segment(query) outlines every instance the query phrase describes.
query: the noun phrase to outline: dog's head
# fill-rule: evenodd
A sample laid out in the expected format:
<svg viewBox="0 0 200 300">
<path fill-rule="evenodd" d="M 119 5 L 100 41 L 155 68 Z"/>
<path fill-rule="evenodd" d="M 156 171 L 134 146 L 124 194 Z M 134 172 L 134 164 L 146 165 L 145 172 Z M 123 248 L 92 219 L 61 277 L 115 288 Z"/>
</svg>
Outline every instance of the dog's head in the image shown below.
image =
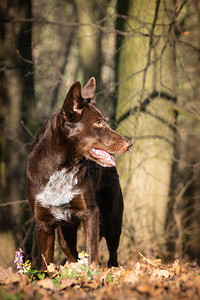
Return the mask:
<svg viewBox="0 0 200 300">
<path fill-rule="evenodd" d="M 95 96 L 94 96 L 96 85 L 95 79 L 93 76 L 81 91 L 81 85 L 79 81 L 76 82 L 71 86 L 63 104 L 62 108 L 58 114 L 57 123 L 61 130 L 63 137 L 72 144 L 76 154 L 91 160 L 103 166 L 115 166 L 115 161 L 113 157 L 110 153 L 122 153 L 130 149 L 132 145 L 131 142 L 124 138 L 109 127 L 108 120 L 95 106 Z"/>
</svg>

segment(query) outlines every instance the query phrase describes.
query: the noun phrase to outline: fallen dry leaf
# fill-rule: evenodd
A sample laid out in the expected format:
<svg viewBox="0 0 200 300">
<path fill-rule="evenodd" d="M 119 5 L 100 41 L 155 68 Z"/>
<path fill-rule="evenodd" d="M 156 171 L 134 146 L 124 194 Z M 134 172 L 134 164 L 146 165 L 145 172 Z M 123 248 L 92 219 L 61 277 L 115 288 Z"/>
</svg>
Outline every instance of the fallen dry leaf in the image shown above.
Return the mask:
<svg viewBox="0 0 200 300">
<path fill-rule="evenodd" d="M 137 283 L 135 286 L 136 290 L 143 294 L 145 293 L 146 294 L 153 294 L 154 290 L 153 285 L 150 283 L 146 281 L 147 282 L 140 281 L 142 282 Z"/>
<path fill-rule="evenodd" d="M 141 265 L 140 262 L 137 262 L 135 266 L 135 274 L 138 275 L 136 276 L 141 275 L 142 271 L 141 269 Z"/>
<path fill-rule="evenodd" d="M 47 266 L 47 271 L 50 273 L 55 273 L 56 272 L 56 268 L 57 268 L 55 264 L 51 263 Z"/>
<path fill-rule="evenodd" d="M 138 251 L 138 254 L 142 257 L 144 261 L 156 268 L 158 267 L 162 267 L 163 266 L 161 262 L 162 262 L 161 259 L 152 259 L 146 258 L 143 254 Z"/>
<path fill-rule="evenodd" d="M 17 273 L 15 273 L 13 272 L 11 267 L 7 268 L 9 269 L 5 269 L 1 267 L 0 268 L 0 284 L 7 284 L 17 282 L 19 282 L 21 278 L 21 275 Z"/>
<path fill-rule="evenodd" d="M 77 272 L 77 273 L 81 273 L 82 271 L 80 267 L 81 264 L 77 262 L 78 263 L 72 263 L 66 262 L 63 269 L 62 270 L 64 273 L 66 269 L 73 270 Z"/>
<path fill-rule="evenodd" d="M 73 285 L 75 281 L 72 279 L 64 278 L 66 279 L 62 279 L 59 283 L 59 286 L 61 290 L 64 289 L 65 289 Z"/>
<path fill-rule="evenodd" d="M 57 291 L 57 288 L 53 282 L 52 279 L 48 278 L 47 278 L 37 281 L 37 285 L 40 287 L 44 288 L 45 289 L 55 291 L 53 292 Z"/>
<path fill-rule="evenodd" d="M 157 269 L 153 270 L 153 271 L 150 277 L 152 280 L 156 278 L 164 277 L 165 278 L 173 277 L 174 275 L 174 273 L 167 270 L 161 269 Z"/>
<path fill-rule="evenodd" d="M 111 269 L 108 269 L 107 271 L 102 274 L 102 276 L 100 276 L 100 280 L 102 283 L 102 284 L 106 286 L 107 284 L 108 286 L 107 280 L 108 276 L 111 272 Z"/>
<path fill-rule="evenodd" d="M 131 271 L 127 274 L 126 275 L 124 279 L 124 282 L 134 283 L 138 281 L 138 275 L 135 271 Z"/>
<path fill-rule="evenodd" d="M 180 261 L 179 260 L 175 260 L 175 261 L 172 266 L 171 271 L 173 272 L 177 275 L 179 275 L 181 271 Z"/>
</svg>

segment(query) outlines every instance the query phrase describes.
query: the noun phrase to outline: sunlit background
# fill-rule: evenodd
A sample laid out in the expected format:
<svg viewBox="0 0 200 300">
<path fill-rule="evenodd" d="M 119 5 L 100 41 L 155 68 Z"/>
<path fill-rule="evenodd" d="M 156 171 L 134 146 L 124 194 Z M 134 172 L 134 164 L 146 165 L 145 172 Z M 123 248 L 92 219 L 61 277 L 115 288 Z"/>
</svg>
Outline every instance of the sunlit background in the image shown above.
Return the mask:
<svg viewBox="0 0 200 300">
<path fill-rule="evenodd" d="M 96 97 L 98 106 L 110 119 L 110 123 L 113 128 L 133 142 L 133 147 L 131 151 L 116 158 L 125 203 L 123 229 L 119 251 L 119 264 L 128 265 L 137 255 L 137 250 L 149 257 L 174 258 L 196 260 L 200 259 L 200 137 L 200 3 L 194 0 L 177 1 L 167 0 L 154 1 L 150 0 L 70 0 L 0 0 L 0 178 L 0 266 L 12 266 L 15 250 L 22 246 L 27 257 L 35 262 L 37 257 L 37 244 L 34 219 L 26 198 L 26 162 L 29 149 L 39 126 L 54 112 L 60 108 L 70 85 L 78 79 L 84 85 L 90 77 L 95 76 L 97 83 Z M 63 261 L 64 255 L 56 248 L 55 262 L 59 263 Z M 100 256 L 103 265 L 105 261 L 105 243 L 102 243 Z M 79 246 L 82 251 L 84 242 L 80 233 Z"/>
</svg>

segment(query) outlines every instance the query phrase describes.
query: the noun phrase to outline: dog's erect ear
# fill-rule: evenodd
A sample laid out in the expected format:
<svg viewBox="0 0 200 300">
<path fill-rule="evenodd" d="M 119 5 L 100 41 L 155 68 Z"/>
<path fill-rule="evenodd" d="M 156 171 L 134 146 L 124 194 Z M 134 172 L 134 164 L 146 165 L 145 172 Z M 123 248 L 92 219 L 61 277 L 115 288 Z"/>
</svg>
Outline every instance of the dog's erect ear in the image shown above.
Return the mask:
<svg viewBox="0 0 200 300">
<path fill-rule="evenodd" d="M 79 81 L 77 81 L 71 86 L 66 96 L 62 109 L 64 110 L 68 117 L 70 117 L 75 114 L 80 114 L 82 110 L 82 104 L 83 100 L 81 94 L 81 85 Z"/>
<path fill-rule="evenodd" d="M 86 85 L 84 87 L 81 92 L 81 94 L 83 98 L 88 100 L 88 102 L 92 102 L 90 103 L 95 104 L 95 99 L 94 95 L 96 87 L 96 81 L 94 77 L 93 77 L 91 78 L 90 78 Z"/>
</svg>

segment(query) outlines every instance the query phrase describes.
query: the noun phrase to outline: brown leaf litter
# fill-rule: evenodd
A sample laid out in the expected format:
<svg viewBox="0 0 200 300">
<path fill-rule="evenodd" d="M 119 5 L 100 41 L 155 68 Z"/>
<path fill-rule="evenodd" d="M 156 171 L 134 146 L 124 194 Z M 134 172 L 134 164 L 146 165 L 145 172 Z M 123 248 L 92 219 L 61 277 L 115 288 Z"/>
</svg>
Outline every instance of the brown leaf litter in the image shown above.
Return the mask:
<svg viewBox="0 0 200 300">
<path fill-rule="evenodd" d="M 19 275 L 10 268 L 6 269 L 0 268 L 0 299 L 55 299 L 127 299 L 194 299 L 192 300 L 200 299 L 200 269 L 196 264 L 188 263 L 184 263 L 177 260 L 173 263 L 169 264 L 162 264 L 161 260 L 150 260 L 141 255 L 141 260 L 134 263 L 133 269 L 124 269 L 122 266 L 117 268 L 100 268 L 95 265 L 87 266 L 76 263 L 67 263 L 63 266 L 57 266 L 53 264 L 49 265 L 46 274 L 46 278 L 40 280 L 32 279 L 26 275 Z"/>
</svg>

